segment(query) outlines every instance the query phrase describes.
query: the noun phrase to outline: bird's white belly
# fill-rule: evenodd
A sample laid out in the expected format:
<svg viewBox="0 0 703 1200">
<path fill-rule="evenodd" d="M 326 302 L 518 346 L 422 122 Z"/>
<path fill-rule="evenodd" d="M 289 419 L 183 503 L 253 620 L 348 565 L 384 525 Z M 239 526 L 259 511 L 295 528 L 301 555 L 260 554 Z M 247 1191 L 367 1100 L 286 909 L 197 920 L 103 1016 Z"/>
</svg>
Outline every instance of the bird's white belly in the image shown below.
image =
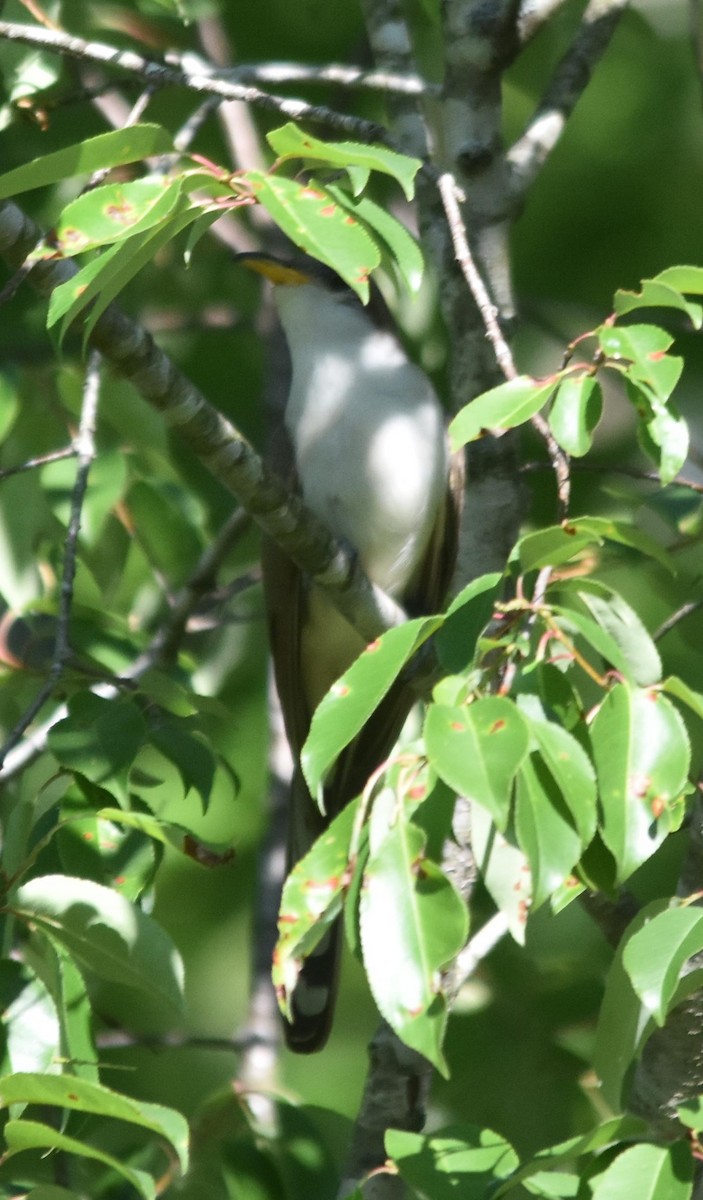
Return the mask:
<svg viewBox="0 0 703 1200">
<path fill-rule="evenodd" d="M 429 384 L 410 363 L 398 368 L 412 386 L 423 385 L 426 395 L 409 407 L 397 395 L 397 377 L 390 395 L 380 392 L 377 374 L 360 371 L 358 365 L 337 361 L 318 364 L 314 379 L 304 381 L 307 394 L 312 390 L 318 399 L 315 408 L 290 406 L 295 417 L 288 422 L 295 446 L 298 472 L 305 501 L 335 532 L 354 546 L 369 577 L 390 594 L 398 597 L 406 585 L 425 546 L 445 484 L 446 460 L 441 412 Z"/>
</svg>

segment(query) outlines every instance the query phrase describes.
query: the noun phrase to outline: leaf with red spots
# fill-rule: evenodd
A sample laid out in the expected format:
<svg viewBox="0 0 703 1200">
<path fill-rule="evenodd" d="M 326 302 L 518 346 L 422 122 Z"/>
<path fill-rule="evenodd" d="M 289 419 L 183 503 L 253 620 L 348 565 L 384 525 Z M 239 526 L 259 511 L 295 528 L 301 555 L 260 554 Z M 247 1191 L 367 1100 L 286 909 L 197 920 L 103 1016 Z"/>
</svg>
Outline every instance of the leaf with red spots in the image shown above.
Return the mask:
<svg viewBox="0 0 703 1200">
<path fill-rule="evenodd" d="M 440 777 L 460 794 L 482 805 L 490 814 L 499 829 L 505 829 L 510 808 L 513 779 L 528 750 L 529 729 L 525 719 L 511 700 L 500 697 L 487 697 L 469 705 L 453 707 L 435 704 L 428 709 L 425 724 L 425 741 L 428 758 Z"/>
<path fill-rule="evenodd" d="M 278 937 L 273 960 L 273 980 L 281 1009 L 290 1020 L 289 1002 L 304 958 L 318 943 L 341 910 L 345 892 L 351 881 L 349 863 L 354 823 L 357 817 L 358 803 L 352 802 L 334 819 L 304 857 L 298 861 L 285 882 L 281 899 L 278 926 Z"/>
<path fill-rule="evenodd" d="M 690 746 L 683 721 L 678 712 L 661 692 L 636 688 L 623 683 L 615 686 L 602 703 L 593 723 L 591 733 L 602 811 L 601 835 L 617 862 L 617 881 L 622 881 L 652 855 L 670 831 L 679 826 L 690 761 Z"/>
<path fill-rule="evenodd" d="M 309 733 L 301 754 L 301 766 L 311 793 L 316 795 L 325 776 L 340 753 L 353 739 L 373 713 L 415 651 L 441 624 L 441 616 L 414 619 L 388 631 L 367 647 L 324 698 L 314 714 Z"/>
<path fill-rule="evenodd" d="M 364 872 L 359 902 L 359 923 L 364 966 L 374 998 L 379 1010 L 401 1039 L 429 1059 L 443 1075 L 449 1074 L 441 1047 L 448 1009 L 441 983 L 441 970 L 459 953 L 469 931 L 466 904 L 436 863 L 425 857 L 425 834 L 409 820 L 402 806 L 396 808 L 396 819 L 371 850 Z"/>
<path fill-rule="evenodd" d="M 140 179 L 129 183 L 111 184 L 98 187 L 80 196 L 65 208 L 55 228 L 54 239 L 58 248 L 65 257 L 78 254 L 102 245 L 113 243 L 161 224 L 169 217 L 181 194 L 181 182 L 170 182 L 160 177 Z"/>
<path fill-rule="evenodd" d="M 332 193 L 314 179 L 303 185 L 298 181 L 254 170 L 247 172 L 247 179 L 257 200 L 269 213 L 281 229 L 297 247 L 329 266 L 366 302 L 369 295 L 368 279 L 371 272 L 380 264 L 381 254 L 364 224 L 352 218 L 345 207 L 337 203 Z"/>
</svg>

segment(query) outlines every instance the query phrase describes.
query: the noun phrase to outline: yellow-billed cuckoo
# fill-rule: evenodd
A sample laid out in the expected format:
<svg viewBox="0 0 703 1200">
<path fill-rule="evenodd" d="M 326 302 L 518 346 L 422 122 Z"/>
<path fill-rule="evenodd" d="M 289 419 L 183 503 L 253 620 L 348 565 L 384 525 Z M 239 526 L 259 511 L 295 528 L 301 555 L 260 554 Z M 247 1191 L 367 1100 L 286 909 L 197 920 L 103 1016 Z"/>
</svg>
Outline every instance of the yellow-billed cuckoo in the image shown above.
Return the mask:
<svg viewBox="0 0 703 1200">
<path fill-rule="evenodd" d="M 393 330 L 391 319 L 378 295 L 367 309 L 333 271 L 306 257 L 285 263 L 265 255 L 246 254 L 237 259 L 272 280 L 276 304 L 290 352 L 292 378 L 285 416 L 293 485 L 333 533 L 353 546 L 368 577 L 413 615 L 435 611 L 442 602 L 453 567 L 456 544 L 456 507 L 450 493 L 444 415 L 429 378 L 410 360 Z M 275 676 L 287 734 L 297 763 L 316 705 L 364 647 L 364 641 L 319 588 L 309 585 L 296 566 L 272 543 L 266 543 L 263 556 L 264 581 Z M 297 765 L 292 787 L 288 845 L 288 871 L 304 855 L 329 822 L 361 789 L 392 749 L 415 697 L 401 682 L 389 693 L 362 731 L 342 755 L 324 787 L 324 817 L 312 799 Z M 335 998 L 340 932 L 334 928 L 305 962 L 292 999 L 293 1022 L 284 1024 L 288 1046 L 301 1053 L 320 1049 L 328 1036 Z"/>
</svg>

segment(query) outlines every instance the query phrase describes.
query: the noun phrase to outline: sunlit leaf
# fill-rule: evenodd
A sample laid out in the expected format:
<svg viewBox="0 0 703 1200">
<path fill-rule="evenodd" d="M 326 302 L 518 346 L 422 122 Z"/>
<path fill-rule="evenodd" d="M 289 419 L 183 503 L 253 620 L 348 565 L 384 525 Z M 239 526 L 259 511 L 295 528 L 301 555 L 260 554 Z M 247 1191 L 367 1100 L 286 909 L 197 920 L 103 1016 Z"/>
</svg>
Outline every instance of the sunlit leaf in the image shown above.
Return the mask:
<svg viewBox="0 0 703 1200">
<path fill-rule="evenodd" d="M 5 1126 L 4 1134 L 7 1146 L 5 1153 L 6 1158 L 30 1149 L 62 1150 L 68 1153 L 100 1162 L 114 1170 L 130 1183 L 145 1200 L 157 1200 L 154 1179 L 142 1171 L 131 1167 L 120 1160 L 93 1146 L 69 1136 L 50 1126 L 33 1121 L 9 1120 Z"/>
<path fill-rule="evenodd" d="M 339 754 L 353 739 L 370 717 L 412 655 L 441 623 L 441 618 L 418 618 L 391 629 L 370 644 L 333 686 L 318 706 L 313 717 L 309 733 L 301 754 L 301 766 L 311 793 L 317 795 L 322 781 Z"/>
<path fill-rule="evenodd" d="M 558 377 L 551 378 L 545 382 L 528 376 L 519 376 L 480 395 L 459 412 L 449 425 L 451 449 L 455 452 L 467 443 L 483 436 L 486 432 L 497 430 L 506 431 L 526 422 L 541 409 L 557 385 Z"/>
<path fill-rule="evenodd" d="M 511 1176 L 519 1164 L 518 1156 L 510 1144 L 499 1134 L 490 1129 L 468 1124 L 458 1127 L 449 1127 L 428 1135 L 390 1128 L 385 1135 L 386 1151 L 395 1163 L 402 1179 L 422 1196 L 432 1196 L 432 1200 L 456 1200 L 457 1195 L 467 1200 L 477 1200 L 481 1197 L 492 1195 L 496 1182 Z"/>
<path fill-rule="evenodd" d="M 623 880 L 653 853 L 665 838 L 671 827 L 671 812 L 685 790 L 690 758 L 690 747 L 683 722 L 678 712 L 660 692 L 634 688 L 618 683 L 605 698 L 592 725 L 591 734 L 603 813 L 602 836 L 617 862 L 617 879 Z"/>
<path fill-rule="evenodd" d="M 599 382 L 591 375 L 566 376 L 558 386 L 549 414 L 549 424 L 553 434 L 560 446 L 569 454 L 576 456 L 583 456 L 590 450 L 593 440 L 593 433 L 599 423 L 602 411 L 602 394 Z"/>
<path fill-rule="evenodd" d="M 20 917 L 40 929 L 44 928 L 83 964 L 102 978 L 145 991 L 173 1009 L 181 1009 L 183 1001 L 183 967 L 177 951 L 167 934 L 153 919 L 113 890 L 90 881 L 59 875 L 49 875 L 33 879 L 19 888 L 13 898 L 12 909 Z"/>
<path fill-rule="evenodd" d="M 280 159 L 298 158 L 348 170 L 354 167 L 361 171 L 358 177 L 360 188 L 364 186 L 369 173 L 373 170 L 392 176 L 400 183 L 408 200 L 412 199 L 414 192 L 414 178 L 422 164 L 419 159 L 406 156 L 379 144 L 366 144 L 354 142 L 325 142 L 305 132 L 290 121 L 284 126 L 267 134 L 267 140 Z"/>
<path fill-rule="evenodd" d="M 138 124 L 89 138 L 60 150 L 35 159 L 0 176 L 0 199 L 48 184 L 60 182 L 74 175 L 85 174 L 134 162 L 153 155 L 167 153 L 173 149 L 172 139 L 166 130 L 156 124 Z"/>
<path fill-rule="evenodd" d="M 528 751 L 529 733 L 527 723 L 512 701 L 499 697 L 486 697 L 472 704 L 453 707 L 435 704 L 428 708 L 425 724 L 425 740 L 428 757 L 440 777 L 456 791 L 486 808 L 499 828 L 505 828 L 509 811 L 512 780 Z"/>
</svg>

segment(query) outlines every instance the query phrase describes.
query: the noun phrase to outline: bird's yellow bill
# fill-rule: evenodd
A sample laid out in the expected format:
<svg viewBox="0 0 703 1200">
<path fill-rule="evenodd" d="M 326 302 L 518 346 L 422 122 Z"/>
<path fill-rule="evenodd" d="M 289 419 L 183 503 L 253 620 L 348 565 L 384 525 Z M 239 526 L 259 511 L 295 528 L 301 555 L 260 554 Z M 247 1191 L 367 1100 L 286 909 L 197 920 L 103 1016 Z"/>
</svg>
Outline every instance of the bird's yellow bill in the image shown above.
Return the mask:
<svg viewBox="0 0 703 1200">
<path fill-rule="evenodd" d="M 246 254 L 239 257 L 239 261 L 246 267 L 258 273 L 271 281 L 275 285 L 299 286 L 311 283 L 311 276 L 304 271 L 291 266 L 264 255 L 259 256 Z"/>
</svg>

